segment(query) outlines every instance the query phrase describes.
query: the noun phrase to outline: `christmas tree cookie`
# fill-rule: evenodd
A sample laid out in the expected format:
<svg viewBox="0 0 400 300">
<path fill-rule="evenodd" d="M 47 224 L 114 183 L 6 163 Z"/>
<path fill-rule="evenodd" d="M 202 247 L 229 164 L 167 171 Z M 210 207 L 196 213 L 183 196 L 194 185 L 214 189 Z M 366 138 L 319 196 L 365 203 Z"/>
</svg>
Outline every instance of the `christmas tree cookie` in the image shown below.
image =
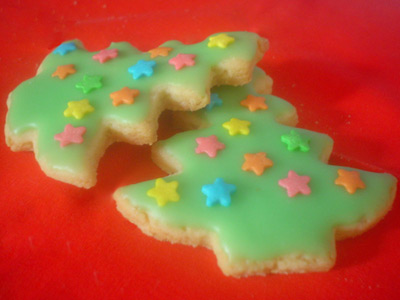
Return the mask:
<svg viewBox="0 0 400 300">
<path fill-rule="evenodd" d="M 15 151 L 33 150 L 41 167 L 48 176 L 82 187 L 90 187 L 95 184 L 98 161 L 108 145 L 116 141 L 123 141 L 135 144 L 150 144 L 156 141 L 157 120 L 163 109 L 193 111 L 204 107 L 210 102 L 209 91 L 212 86 L 225 84 L 230 85 L 242 85 L 250 81 L 254 65 L 261 59 L 268 46 L 267 41 L 254 33 L 244 32 L 232 32 L 214 35 L 197 44 L 185 45 L 177 41 L 170 41 L 147 52 L 141 52 L 127 43 L 112 43 L 109 48 L 92 53 L 85 50 L 80 42 L 76 40 L 61 44 L 43 61 L 36 76 L 20 84 L 10 95 L 7 103 L 9 108 L 6 121 L 5 131 L 7 144 Z"/>
<path fill-rule="evenodd" d="M 380 174 L 327 164 L 333 144 L 332 139 L 323 134 L 292 127 L 296 122 L 296 111 L 289 103 L 276 97 L 257 94 L 251 84 L 241 87 L 219 87 L 213 89 L 210 106 L 195 114 L 182 119 L 188 127 L 196 125 L 199 129 L 181 133 L 167 140 L 156 143 L 153 147 L 155 162 L 172 175 L 162 178 L 120 188 L 114 195 L 119 211 L 145 233 L 159 239 L 195 246 L 204 246 L 214 250 L 219 265 L 225 275 L 242 276 L 297 272 L 326 271 L 334 265 L 336 255 L 335 240 L 360 234 L 380 220 L 390 208 L 395 195 L 396 179 L 389 174 Z M 259 90 L 260 79 L 254 78 Z"/>
</svg>

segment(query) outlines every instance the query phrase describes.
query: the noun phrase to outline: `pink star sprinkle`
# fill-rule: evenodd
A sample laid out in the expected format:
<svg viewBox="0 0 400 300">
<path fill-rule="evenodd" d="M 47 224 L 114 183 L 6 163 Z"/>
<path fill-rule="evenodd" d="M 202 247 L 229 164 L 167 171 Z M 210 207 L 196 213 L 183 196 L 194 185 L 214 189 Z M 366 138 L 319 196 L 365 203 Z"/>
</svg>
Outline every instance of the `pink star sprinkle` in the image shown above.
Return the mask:
<svg viewBox="0 0 400 300">
<path fill-rule="evenodd" d="M 103 50 L 102 50 L 98 53 L 92 56 L 93 60 L 97 60 L 101 63 L 103 63 L 118 56 L 118 49 L 105 49 Z"/>
<path fill-rule="evenodd" d="M 209 157 L 213 158 L 216 157 L 218 149 L 219 150 L 221 150 L 225 148 L 225 144 L 222 143 L 218 141 L 218 138 L 214 135 L 207 137 L 202 137 L 196 138 L 196 141 L 198 145 L 195 151 L 198 154 L 202 153 L 206 153 Z"/>
<path fill-rule="evenodd" d="M 60 147 L 64 147 L 72 143 L 81 144 L 83 141 L 83 135 L 86 131 L 86 127 L 74 127 L 70 124 L 67 124 L 64 129 L 64 131 L 54 136 L 54 139 L 59 141 L 60 143 Z"/>
<path fill-rule="evenodd" d="M 195 54 L 178 54 L 178 55 L 173 58 L 172 57 L 169 61 L 169 64 L 174 65 L 176 70 L 179 70 L 186 66 L 193 66 L 195 65 L 195 61 L 194 60 L 196 56 Z"/>
<path fill-rule="evenodd" d="M 311 192 L 311 190 L 308 185 L 310 178 L 309 176 L 300 176 L 295 172 L 291 170 L 288 173 L 288 177 L 280 180 L 278 182 L 279 185 L 287 190 L 287 193 L 289 197 L 293 197 L 299 193 L 301 193 L 305 195 L 309 195 Z"/>
</svg>

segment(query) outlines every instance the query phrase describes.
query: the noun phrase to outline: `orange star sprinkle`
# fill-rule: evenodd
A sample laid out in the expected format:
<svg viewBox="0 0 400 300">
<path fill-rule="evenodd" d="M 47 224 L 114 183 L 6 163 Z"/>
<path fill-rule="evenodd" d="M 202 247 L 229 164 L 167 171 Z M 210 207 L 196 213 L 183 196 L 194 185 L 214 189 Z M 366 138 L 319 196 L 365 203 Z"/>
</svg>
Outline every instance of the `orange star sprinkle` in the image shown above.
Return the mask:
<svg viewBox="0 0 400 300">
<path fill-rule="evenodd" d="M 262 175 L 265 169 L 273 166 L 273 161 L 266 157 L 267 154 L 264 152 L 260 152 L 258 153 L 253 154 L 251 153 L 247 153 L 244 155 L 245 161 L 242 166 L 242 170 L 245 171 L 252 171 L 258 176 Z"/>
<path fill-rule="evenodd" d="M 363 189 L 366 187 L 365 186 L 364 182 L 360 179 L 360 175 L 358 171 L 348 171 L 341 169 L 337 170 L 339 177 L 335 180 L 335 184 L 344 186 L 347 192 L 351 194 L 353 194 L 356 192 L 357 188 Z"/>
<path fill-rule="evenodd" d="M 74 64 L 69 64 L 67 65 L 58 66 L 56 70 L 52 75 L 52 77 L 56 77 L 57 76 L 62 80 L 66 78 L 68 76 L 77 72 L 76 71 Z"/>
<path fill-rule="evenodd" d="M 246 107 L 252 112 L 253 112 L 259 109 L 261 110 L 265 110 L 269 108 L 265 102 L 266 99 L 263 97 L 257 97 L 252 95 L 248 95 L 245 99 L 240 102 L 241 105 Z"/>
<path fill-rule="evenodd" d="M 121 104 L 133 104 L 134 102 L 134 98 L 138 96 L 140 94 L 139 90 L 135 89 L 131 89 L 127 87 L 125 87 L 120 90 L 114 92 L 110 94 L 110 97 L 113 101 L 113 106 L 117 106 Z"/>
<path fill-rule="evenodd" d="M 160 47 L 147 51 L 151 54 L 150 57 L 153 58 L 160 56 L 162 56 L 164 57 L 169 55 L 169 52 L 173 50 L 173 48 L 167 47 Z"/>
</svg>

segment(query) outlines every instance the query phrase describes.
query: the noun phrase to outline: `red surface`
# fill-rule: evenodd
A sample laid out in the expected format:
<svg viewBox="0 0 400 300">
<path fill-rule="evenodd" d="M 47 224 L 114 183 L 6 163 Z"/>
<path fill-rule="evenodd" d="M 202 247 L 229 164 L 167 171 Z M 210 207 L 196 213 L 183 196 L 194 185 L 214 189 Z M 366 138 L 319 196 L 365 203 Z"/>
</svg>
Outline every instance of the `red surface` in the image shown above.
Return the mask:
<svg viewBox="0 0 400 300">
<path fill-rule="evenodd" d="M 274 93 L 297 105 L 300 117 L 300 126 L 329 134 L 335 139 L 334 154 L 330 162 L 400 175 L 399 143 L 400 129 L 399 81 L 400 58 L 400 6 L 397 0 L 331 1 L 249 1 L 243 4 L 228 5 L 228 1 L 151 1 L 137 5 L 130 1 L 76 1 L 72 2 L 41 4 L 36 1 L 3 1 L 0 8 L 0 111 L 0 123 L 4 124 L 7 94 L 20 82 L 33 76 L 40 62 L 52 48 L 67 39 L 80 38 L 90 50 L 100 50 L 113 41 L 129 41 L 142 50 L 150 49 L 168 39 L 178 39 L 188 43 L 200 41 L 212 33 L 233 30 L 255 31 L 271 40 L 271 48 L 260 64 L 275 80 Z M 111 196 L 113 191 L 120 186 L 162 176 L 162 172 L 151 162 L 149 148 L 118 144 L 111 147 L 101 161 L 97 187 L 85 191 L 48 178 L 41 171 L 32 153 L 12 153 L 4 143 L 4 135 L 0 132 L 0 239 L 0 298 L 5 299 L 252 299 L 396 299 L 400 271 L 400 206 L 397 198 L 393 209 L 382 222 L 361 237 L 337 243 L 338 258 L 335 268 L 328 273 L 267 276 L 238 279 L 224 277 L 216 265 L 215 257 L 210 250 L 160 242 L 144 235 L 117 212 Z"/>
</svg>

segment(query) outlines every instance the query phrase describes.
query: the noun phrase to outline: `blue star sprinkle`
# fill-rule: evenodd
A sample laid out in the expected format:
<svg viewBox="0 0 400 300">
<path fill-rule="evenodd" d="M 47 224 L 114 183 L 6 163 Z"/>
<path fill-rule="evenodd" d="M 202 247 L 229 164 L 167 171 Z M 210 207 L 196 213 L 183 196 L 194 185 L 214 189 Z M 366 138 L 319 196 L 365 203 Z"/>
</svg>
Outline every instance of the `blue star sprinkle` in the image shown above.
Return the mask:
<svg viewBox="0 0 400 300">
<path fill-rule="evenodd" d="M 214 182 L 213 184 L 209 184 L 205 185 L 202 186 L 202 193 L 206 195 L 207 196 L 206 203 L 207 206 L 210 207 L 218 203 L 223 206 L 228 207 L 231 203 L 231 198 L 230 194 L 236 191 L 236 186 L 232 184 L 226 184 L 222 178 L 217 178 Z"/>
<path fill-rule="evenodd" d="M 74 42 L 69 42 L 59 45 L 53 52 L 54 54 L 58 54 L 63 56 L 68 53 L 77 49 L 77 48 Z"/>
<path fill-rule="evenodd" d="M 153 69 L 157 62 L 150 60 L 151 61 L 139 60 L 136 64 L 130 67 L 129 66 L 128 72 L 132 74 L 134 79 L 136 80 L 145 75 L 145 76 L 149 77 L 153 75 Z"/>
<path fill-rule="evenodd" d="M 212 93 L 210 99 L 210 103 L 205 107 L 207 111 L 211 111 L 215 106 L 222 106 L 223 101 L 222 100 L 216 93 Z"/>
</svg>

